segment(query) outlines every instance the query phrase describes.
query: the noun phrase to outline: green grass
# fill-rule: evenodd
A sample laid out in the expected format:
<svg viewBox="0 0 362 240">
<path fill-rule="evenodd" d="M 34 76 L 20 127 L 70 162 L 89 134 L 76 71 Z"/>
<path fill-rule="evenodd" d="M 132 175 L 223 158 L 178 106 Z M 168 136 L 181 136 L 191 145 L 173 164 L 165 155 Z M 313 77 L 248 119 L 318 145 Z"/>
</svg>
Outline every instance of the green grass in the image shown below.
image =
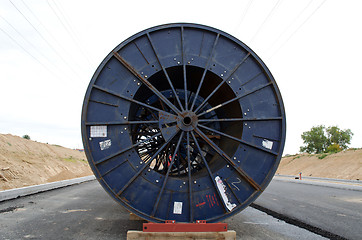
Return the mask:
<svg viewBox="0 0 362 240">
<path fill-rule="evenodd" d="M 73 162 L 73 163 L 77 162 L 77 160 L 72 158 L 63 158 L 63 160 L 69 162 Z"/>
<path fill-rule="evenodd" d="M 78 159 L 74 158 L 71 156 L 67 158 L 63 158 L 64 161 L 72 162 L 76 163 L 74 162 L 77 162 Z"/>
<path fill-rule="evenodd" d="M 73 156 L 71 156 L 67 158 L 63 158 L 64 161 L 76 163 L 78 161 L 87 163 L 86 162 L 88 161 L 84 159 L 73 158 Z"/>
<path fill-rule="evenodd" d="M 328 156 L 329 154 L 324 153 L 320 155 L 319 154 L 318 159 L 322 159 Z"/>
<path fill-rule="evenodd" d="M 301 157 L 301 155 L 298 155 L 294 157 L 293 157 L 292 161 L 293 160 L 297 159 Z"/>
</svg>

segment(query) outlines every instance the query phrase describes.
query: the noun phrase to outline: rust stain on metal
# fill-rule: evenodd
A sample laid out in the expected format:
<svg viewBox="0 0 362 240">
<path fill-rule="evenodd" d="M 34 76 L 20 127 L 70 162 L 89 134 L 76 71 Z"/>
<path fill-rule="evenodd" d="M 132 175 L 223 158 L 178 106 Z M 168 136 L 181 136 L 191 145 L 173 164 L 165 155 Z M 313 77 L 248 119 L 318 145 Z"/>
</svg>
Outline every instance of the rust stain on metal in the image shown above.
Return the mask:
<svg viewBox="0 0 362 240">
<path fill-rule="evenodd" d="M 220 139 L 221 138 L 220 135 L 206 135 L 208 138 L 212 139 L 213 138 Z"/>
<path fill-rule="evenodd" d="M 125 197 L 121 197 L 121 200 L 125 202 L 129 203 L 129 199 L 128 201 Z"/>
<path fill-rule="evenodd" d="M 262 191 L 261 187 L 239 167 L 231 160 L 231 158 L 218 148 L 215 144 L 215 143 L 210 140 L 202 131 L 197 128 L 195 130 L 198 135 L 218 152 L 218 154 L 219 154 L 231 164 L 243 178 L 249 182 L 257 191 Z"/>
<path fill-rule="evenodd" d="M 177 113 L 181 112 L 160 92 L 148 81 L 140 74 L 139 74 L 137 70 L 133 67 L 126 61 L 120 56 L 118 52 L 113 51 L 113 54 L 118 61 L 123 65 L 133 74 L 140 80 L 161 99 L 174 111 Z"/>
</svg>

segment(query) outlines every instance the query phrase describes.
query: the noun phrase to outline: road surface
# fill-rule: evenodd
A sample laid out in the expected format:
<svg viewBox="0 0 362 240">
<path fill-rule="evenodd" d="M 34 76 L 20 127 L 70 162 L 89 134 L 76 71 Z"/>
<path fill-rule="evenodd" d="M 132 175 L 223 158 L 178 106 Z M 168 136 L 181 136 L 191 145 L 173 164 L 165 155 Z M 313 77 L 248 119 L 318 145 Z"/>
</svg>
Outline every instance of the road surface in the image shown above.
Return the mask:
<svg viewBox="0 0 362 240">
<path fill-rule="evenodd" d="M 127 230 L 142 230 L 142 221 L 133 221 L 129 220 L 129 213 L 117 203 L 102 189 L 97 181 L 91 181 L 89 182 L 76 185 L 3 202 L 0 203 L 0 239 L 118 239 L 126 239 Z M 253 208 L 249 207 L 240 213 L 227 220 L 229 230 L 235 230 L 237 235 L 237 239 L 325 239 L 325 238 L 295 226 L 286 223 Z"/>
<path fill-rule="evenodd" d="M 278 180 L 275 177 L 265 191 L 254 203 L 265 208 L 316 227 L 337 235 L 341 236 L 347 239 L 362 239 L 362 191 L 350 190 L 318 186 L 307 184 L 300 184 Z"/>
</svg>

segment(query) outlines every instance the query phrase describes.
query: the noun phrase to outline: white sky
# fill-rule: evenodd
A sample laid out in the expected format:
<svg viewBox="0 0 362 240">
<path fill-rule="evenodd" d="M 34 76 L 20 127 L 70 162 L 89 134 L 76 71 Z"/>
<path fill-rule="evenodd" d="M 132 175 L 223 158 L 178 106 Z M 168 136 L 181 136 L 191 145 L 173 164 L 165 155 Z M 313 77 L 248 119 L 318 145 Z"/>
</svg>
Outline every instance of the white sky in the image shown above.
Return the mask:
<svg viewBox="0 0 362 240">
<path fill-rule="evenodd" d="M 286 110 L 287 124 L 287 136 L 284 154 L 293 154 L 298 152 L 302 142 L 300 135 L 315 125 L 323 124 L 327 126 L 337 125 L 342 129 L 350 128 L 354 134 L 351 147 L 362 147 L 362 112 L 360 108 L 362 91 L 362 1 L 315 0 L 293 1 L 282 0 L 206 1 L 116 1 L 100 0 L 96 1 L 52 0 L 27 1 L 23 0 L 0 0 L 0 133 L 9 133 L 21 136 L 27 133 L 33 140 L 75 148 L 83 148 L 80 133 L 81 110 L 86 89 L 95 70 L 106 55 L 123 40 L 144 29 L 161 24 L 179 22 L 199 23 L 220 29 L 240 39 L 256 52 L 264 61 L 274 76 L 281 92 Z"/>
</svg>

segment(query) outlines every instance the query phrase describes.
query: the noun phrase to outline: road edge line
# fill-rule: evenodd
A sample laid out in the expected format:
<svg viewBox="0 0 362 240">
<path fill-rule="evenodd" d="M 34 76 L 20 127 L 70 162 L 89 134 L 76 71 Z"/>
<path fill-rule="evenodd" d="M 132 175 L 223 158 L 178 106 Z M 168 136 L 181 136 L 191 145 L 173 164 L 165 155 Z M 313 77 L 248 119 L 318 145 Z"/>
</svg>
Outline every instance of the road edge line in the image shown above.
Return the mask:
<svg viewBox="0 0 362 240">
<path fill-rule="evenodd" d="M 288 182 L 292 183 L 301 184 L 305 184 L 317 186 L 327 187 L 339 189 L 355 191 L 362 191 L 362 186 L 356 185 L 349 185 L 346 183 L 329 182 L 325 181 L 319 181 L 315 180 L 315 181 L 308 180 L 304 180 L 290 179 L 278 176 L 274 176 L 273 180 L 280 181 Z"/>
<path fill-rule="evenodd" d="M 95 175 L 91 175 L 89 176 L 72 179 L 65 180 L 54 182 L 37 185 L 29 186 L 25 187 L 6 190 L 0 191 L 0 202 L 13 199 L 30 195 L 38 193 L 52 190 L 56 189 L 85 182 L 95 180 Z"/>
<path fill-rule="evenodd" d="M 343 240 L 347 240 L 347 239 L 341 236 L 322 229 L 309 224 L 299 220 L 279 213 L 259 205 L 254 203 L 253 203 L 249 206 L 263 212 L 273 217 L 283 221 L 287 223 L 307 230 L 323 237 L 325 237 L 329 239 Z"/>
</svg>

